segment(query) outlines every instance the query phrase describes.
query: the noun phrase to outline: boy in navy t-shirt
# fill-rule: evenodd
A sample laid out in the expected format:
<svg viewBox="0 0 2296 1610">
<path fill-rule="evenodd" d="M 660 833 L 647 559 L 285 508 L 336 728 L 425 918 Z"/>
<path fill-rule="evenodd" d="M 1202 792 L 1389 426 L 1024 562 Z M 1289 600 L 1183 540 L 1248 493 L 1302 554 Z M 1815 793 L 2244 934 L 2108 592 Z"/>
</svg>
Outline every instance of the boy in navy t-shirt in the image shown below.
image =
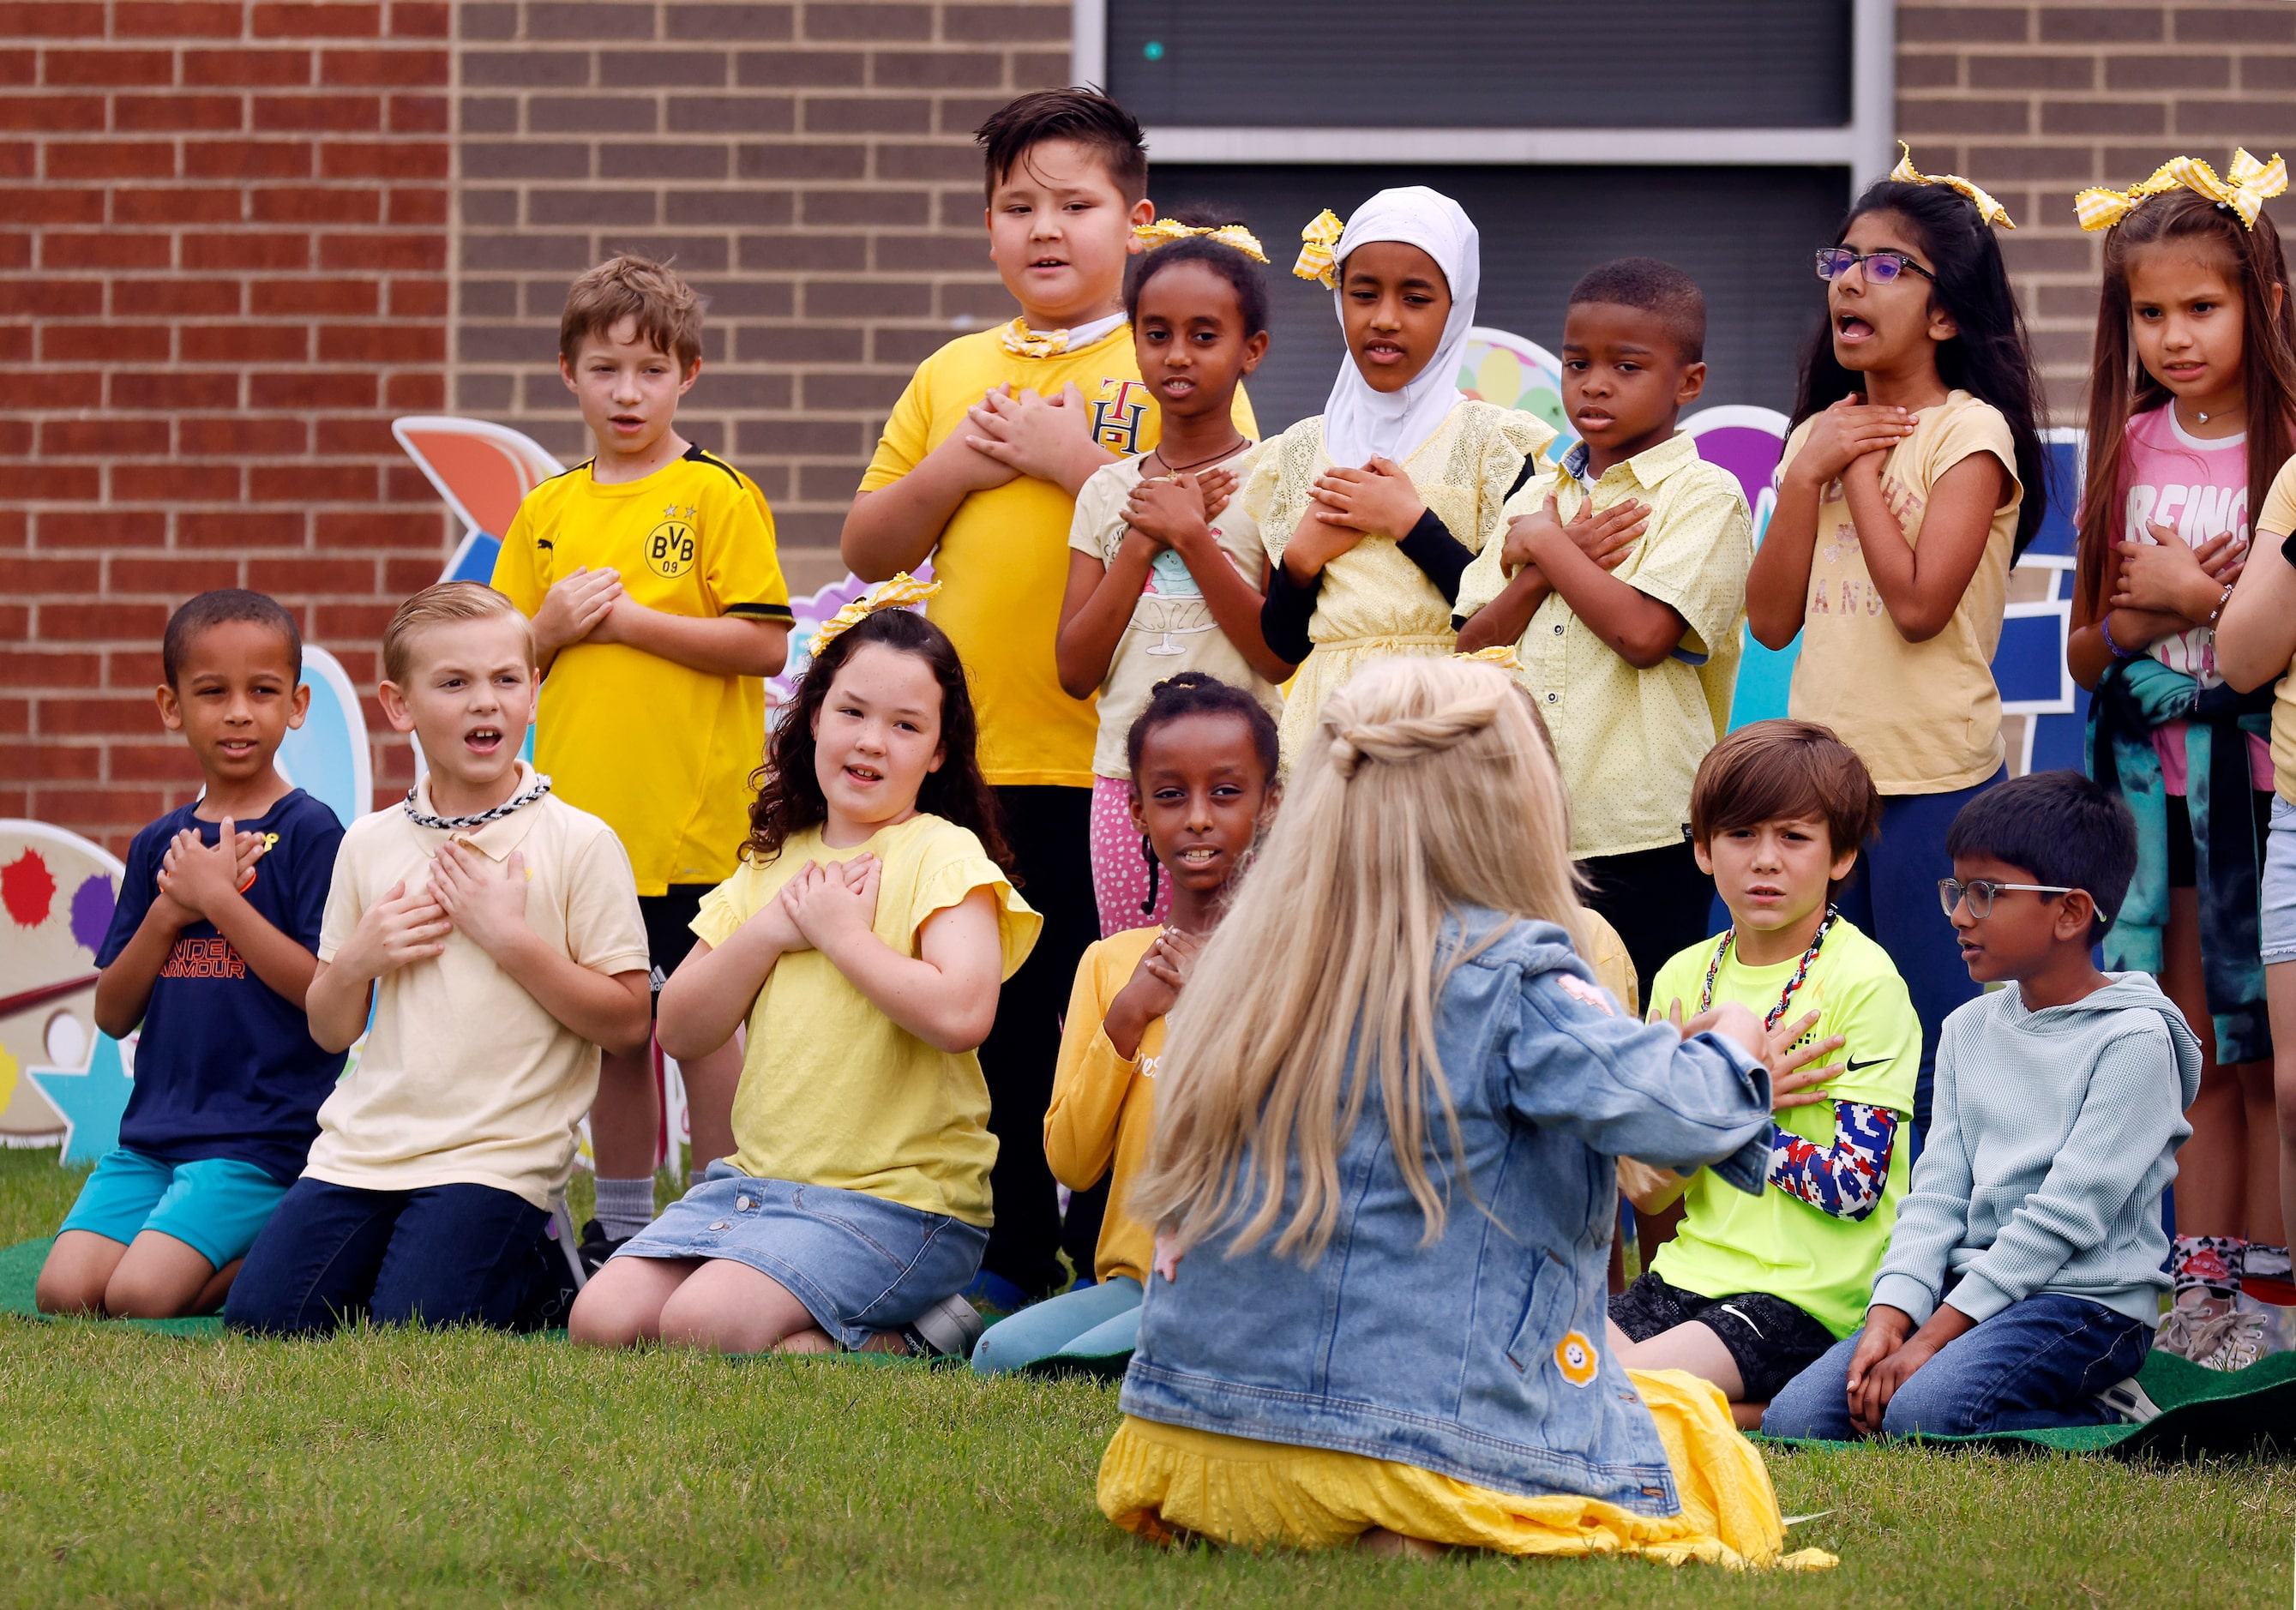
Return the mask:
<svg viewBox="0 0 2296 1610">
<path fill-rule="evenodd" d="M 330 809 L 281 777 L 273 760 L 288 729 L 301 726 L 309 694 L 299 684 L 301 645 L 294 618 L 269 596 L 228 588 L 200 595 L 176 611 L 166 629 L 158 708 L 165 727 L 185 736 L 203 772 L 203 795 L 141 830 L 131 845 L 114 917 L 99 952 L 94 1022 L 116 1039 L 144 1026 L 118 1147 L 102 1156 L 67 1217 L 37 1279 L 40 1310 L 162 1318 L 219 1307 L 242 1257 L 302 1167 L 317 1129 L 316 1111 L 340 1079 L 344 1056 L 322 1050 L 310 1036 L 304 1004 L 342 826 Z"/>
</svg>

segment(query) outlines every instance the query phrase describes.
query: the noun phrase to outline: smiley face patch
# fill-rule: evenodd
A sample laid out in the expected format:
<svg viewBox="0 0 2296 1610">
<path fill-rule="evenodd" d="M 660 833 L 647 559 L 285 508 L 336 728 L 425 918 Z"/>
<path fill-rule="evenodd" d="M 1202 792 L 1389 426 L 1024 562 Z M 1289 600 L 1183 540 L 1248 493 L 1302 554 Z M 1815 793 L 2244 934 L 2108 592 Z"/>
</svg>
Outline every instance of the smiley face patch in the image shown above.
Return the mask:
<svg viewBox="0 0 2296 1610">
<path fill-rule="evenodd" d="M 1564 1379 L 1575 1387 L 1585 1388 L 1595 1380 L 1598 1371 L 1598 1358 L 1590 1340 L 1584 1333 L 1574 1330 L 1566 1334 L 1554 1350 L 1554 1361 Z"/>
</svg>

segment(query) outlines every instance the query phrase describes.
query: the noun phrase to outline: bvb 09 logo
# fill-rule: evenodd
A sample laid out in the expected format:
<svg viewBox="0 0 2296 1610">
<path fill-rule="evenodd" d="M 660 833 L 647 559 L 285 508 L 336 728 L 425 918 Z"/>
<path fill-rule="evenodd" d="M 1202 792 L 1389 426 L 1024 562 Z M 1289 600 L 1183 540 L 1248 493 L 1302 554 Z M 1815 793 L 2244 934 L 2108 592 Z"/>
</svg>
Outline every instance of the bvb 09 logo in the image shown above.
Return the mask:
<svg viewBox="0 0 2296 1610">
<path fill-rule="evenodd" d="M 652 571 L 664 579 L 675 579 L 685 574 L 693 565 L 698 546 L 694 519 L 695 510 L 672 507 L 664 510 L 666 518 L 649 532 L 644 542 L 644 559 Z"/>
</svg>

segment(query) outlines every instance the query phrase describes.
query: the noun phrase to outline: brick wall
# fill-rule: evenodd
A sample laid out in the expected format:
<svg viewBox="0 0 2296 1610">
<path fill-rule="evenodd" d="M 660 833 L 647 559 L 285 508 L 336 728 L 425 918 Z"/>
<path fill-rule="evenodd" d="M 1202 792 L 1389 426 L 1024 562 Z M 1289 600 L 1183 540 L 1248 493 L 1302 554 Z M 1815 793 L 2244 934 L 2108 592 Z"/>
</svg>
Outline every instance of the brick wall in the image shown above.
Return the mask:
<svg viewBox="0 0 2296 1610">
<path fill-rule="evenodd" d="M 552 358 L 567 281 L 617 248 L 666 255 L 709 297 L 703 376 L 681 409 L 680 428 L 755 475 L 773 503 L 792 586 L 805 591 L 840 573 L 836 533 L 883 417 L 917 360 L 957 333 L 1014 312 L 985 256 L 979 155 L 969 133 L 988 111 L 1021 91 L 1068 80 L 1068 0 L 1006 4 L 579 4 L 464 0 L 456 45 L 460 175 L 454 395 L 457 409 L 512 423 L 570 459 L 587 449 Z"/>
<path fill-rule="evenodd" d="M 2033 330 L 2059 423 L 2079 423 L 2095 312 L 2100 237 L 2082 234 L 2071 213 L 2072 194 L 2092 183 L 2127 187 L 2178 153 L 2202 156 L 2222 173 L 2234 146 L 2244 144 L 2261 158 L 2284 148 L 2296 158 L 2296 6 L 2284 0 L 2208 4 L 1935 4 L 1909 0 L 1898 7 L 1898 123 L 1920 167 L 1964 173 L 2003 200 L 2020 226 L 2003 242 Z M 2296 209 L 2285 198 L 2270 209 L 2284 234 L 2296 225 Z"/>
<path fill-rule="evenodd" d="M 0 815 L 32 815 L 123 846 L 132 829 L 192 794 L 199 775 L 183 744 L 162 733 L 152 706 L 160 629 L 172 605 L 203 587 L 242 584 L 274 593 L 370 688 L 385 601 L 437 575 L 446 529 L 439 505 L 388 435 L 392 415 L 444 404 L 449 6 L 433 2 L 242 4 L 235 0 L 37 0 L 0 5 L 0 346 L 13 383 L 0 405 Z M 377 777 L 404 776 L 406 751 L 379 745 Z"/>
</svg>

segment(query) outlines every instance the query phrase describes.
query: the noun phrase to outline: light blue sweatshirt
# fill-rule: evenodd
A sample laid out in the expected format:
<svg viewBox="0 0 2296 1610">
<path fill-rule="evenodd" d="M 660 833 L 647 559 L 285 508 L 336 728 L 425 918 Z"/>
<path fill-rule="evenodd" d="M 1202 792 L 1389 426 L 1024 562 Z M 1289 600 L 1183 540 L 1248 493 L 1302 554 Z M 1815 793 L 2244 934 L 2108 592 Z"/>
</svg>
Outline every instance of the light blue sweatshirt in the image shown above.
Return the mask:
<svg viewBox="0 0 2296 1610">
<path fill-rule="evenodd" d="M 2127 972 L 2077 1004 L 2028 1010 L 2014 982 L 1957 1008 L 1941 1027 L 1931 1127 L 1871 1299 L 1925 1322 L 1942 1299 L 1980 1323 L 2018 1301 L 2045 1292 L 2087 1299 L 2151 1325 L 2157 1320 L 2168 1247 L 2160 1197 L 2176 1175 L 2175 1151 L 2192 1132 L 2182 1114 L 2199 1091 L 2202 1050 L 2182 1015 L 2148 974 Z M 1944 1287 L 1949 1273 L 1961 1277 L 1948 1300 Z"/>
</svg>

